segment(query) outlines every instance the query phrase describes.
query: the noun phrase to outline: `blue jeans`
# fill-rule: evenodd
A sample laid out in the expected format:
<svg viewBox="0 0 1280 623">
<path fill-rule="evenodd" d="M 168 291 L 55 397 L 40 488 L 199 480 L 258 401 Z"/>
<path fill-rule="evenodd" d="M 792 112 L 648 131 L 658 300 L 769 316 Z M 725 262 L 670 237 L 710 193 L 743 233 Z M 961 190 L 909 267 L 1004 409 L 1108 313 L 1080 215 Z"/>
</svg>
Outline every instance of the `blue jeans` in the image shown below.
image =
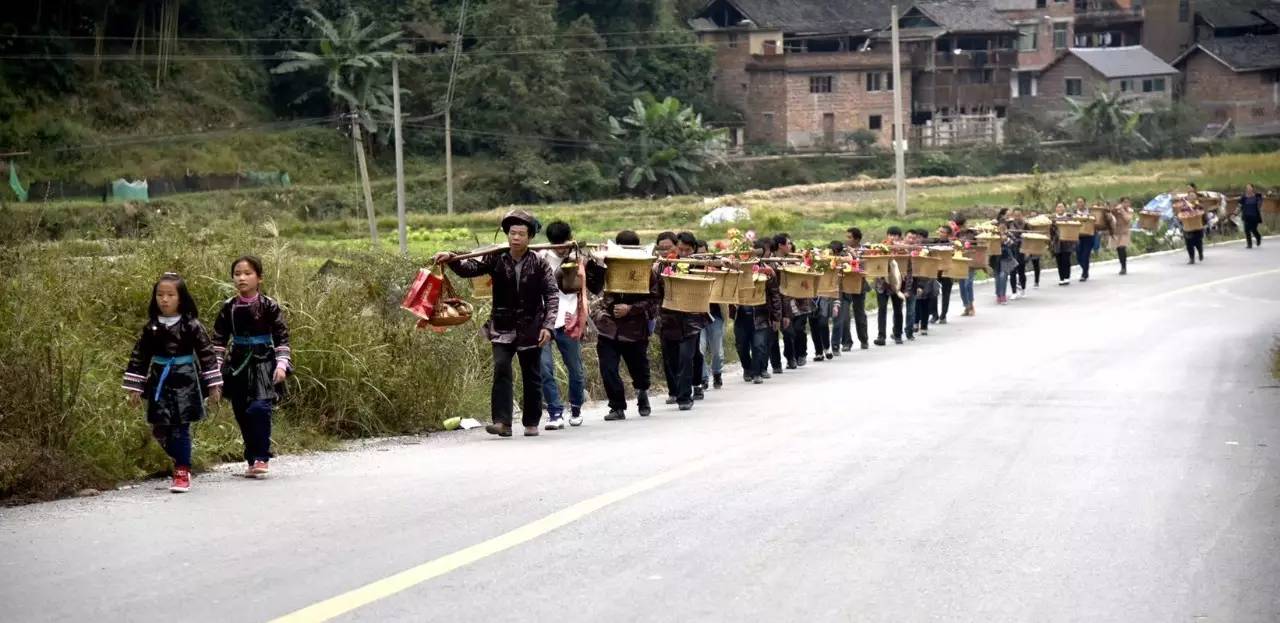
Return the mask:
<svg viewBox="0 0 1280 623">
<path fill-rule="evenodd" d="M 998 269 L 995 278 L 995 285 L 996 295 L 999 299 L 1005 297 L 1008 289 L 1008 274 L 1001 269 Z"/>
<path fill-rule="evenodd" d="M 967 308 L 973 305 L 974 301 L 974 281 L 976 270 L 971 268 L 967 278 L 959 281 L 959 288 L 962 305 Z"/>
<path fill-rule="evenodd" d="M 542 378 L 542 390 L 547 412 L 551 416 L 558 416 L 565 412 L 558 389 L 553 352 L 553 347 L 558 348 L 568 373 L 570 406 L 580 408 L 585 402 L 585 382 L 581 354 L 581 343 L 569 337 L 563 328 L 554 330 L 552 341 L 543 346 L 541 358 Z"/>
<path fill-rule="evenodd" d="M 700 335 L 700 350 L 704 358 L 703 373 L 703 379 L 710 379 L 713 374 L 719 375 L 723 372 L 724 362 L 724 340 L 725 322 L 724 318 L 712 316 L 712 322 L 705 327 Z"/>
<path fill-rule="evenodd" d="M 903 304 L 905 309 L 904 313 L 905 315 L 906 334 L 909 338 L 913 336 L 916 330 L 916 326 L 918 322 L 916 317 L 917 305 L 917 298 L 913 295 L 907 297 Z M 914 287 L 912 291 L 914 294 Z"/>
</svg>

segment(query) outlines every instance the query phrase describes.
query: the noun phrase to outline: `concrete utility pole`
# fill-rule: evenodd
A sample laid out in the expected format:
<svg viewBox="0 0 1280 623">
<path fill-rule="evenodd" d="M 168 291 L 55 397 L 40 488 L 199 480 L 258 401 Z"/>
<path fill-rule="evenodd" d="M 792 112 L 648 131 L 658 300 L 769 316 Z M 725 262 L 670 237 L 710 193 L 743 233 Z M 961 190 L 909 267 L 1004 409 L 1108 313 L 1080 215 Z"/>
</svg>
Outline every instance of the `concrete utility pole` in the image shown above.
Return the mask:
<svg viewBox="0 0 1280 623">
<path fill-rule="evenodd" d="M 458 30 L 455 36 L 452 60 L 444 113 L 445 133 L 446 201 L 447 214 L 454 215 L 454 202 L 452 162 L 451 123 L 451 110 L 458 59 L 461 47 L 467 6 L 467 0 L 463 0 L 460 10 Z"/>
<path fill-rule="evenodd" d="M 891 6 L 892 34 L 893 96 L 893 116 L 895 167 L 896 199 L 897 214 L 903 217 L 906 213 L 906 191 L 904 174 L 905 162 L 906 135 L 902 115 L 903 103 L 901 90 L 902 84 L 898 15 L 898 8 L 896 4 Z"/>
<path fill-rule="evenodd" d="M 379 245 L 373 200 L 372 201 L 371 188 L 368 173 L 366 158 L 363 146 L 359 124 L 359 115 L 353 111 L 350 115 L 352 125 L 351 130 L 352 141 L 360 173 L 361 182 L 366 208 L 372 247 L 376 252 Z"/>
<path fill-rule="evenodd" d="M 398 66 L 398 60 L 392 60 L 393 103 L 396 175 L 396 192 L 398 227 L 399 248 L 401 255 L 407 255 L 407 235 L 403 150 L 401 105 Z"/>
</svg>

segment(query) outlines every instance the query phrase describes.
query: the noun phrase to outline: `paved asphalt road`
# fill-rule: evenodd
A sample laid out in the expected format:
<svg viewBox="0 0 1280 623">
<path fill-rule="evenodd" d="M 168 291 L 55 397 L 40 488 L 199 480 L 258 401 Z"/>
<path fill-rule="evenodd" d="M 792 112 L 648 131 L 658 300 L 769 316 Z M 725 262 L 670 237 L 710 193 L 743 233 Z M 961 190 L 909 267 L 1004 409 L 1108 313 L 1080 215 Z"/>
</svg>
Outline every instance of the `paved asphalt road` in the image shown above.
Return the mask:
<svg viewBox="0 0 1280 623">
<path fill-rule="evenodd" d="M 1269 353 L 1280 330 L 1280 238 L 1257 251 L 1236 244 L 1209 248 L 1205 264 L 1187 267 L 1179 254 L 1136 259 L 1123 279 L 1112 264 L 1097 265 L 1093 282 L 1059 289 L 1050 273 L 1030 298 L 997 309 L 989 285 L 980 286 L 979 316 L 960 318 L 909 345 L 875 349 L 789 373 L 759 388 L 734 377 L 690 414 L 660 407 L 652 418 L 605 424 L 595 411 L 582 428 L 525 439 L 492 439 L 480 431 L 383 442 L 346 452 L 279 459 L 271 481 L 243 481 L 226 469 L 199 477 L 191 494 L 170 495 L 157 482 L 101 496 L 0 510 L 0 621 L 265 621 L 314 605 L 294 620 L 384 621 L 1280 621 L 1280 388 L 1268 372 Z"/>
</svg>

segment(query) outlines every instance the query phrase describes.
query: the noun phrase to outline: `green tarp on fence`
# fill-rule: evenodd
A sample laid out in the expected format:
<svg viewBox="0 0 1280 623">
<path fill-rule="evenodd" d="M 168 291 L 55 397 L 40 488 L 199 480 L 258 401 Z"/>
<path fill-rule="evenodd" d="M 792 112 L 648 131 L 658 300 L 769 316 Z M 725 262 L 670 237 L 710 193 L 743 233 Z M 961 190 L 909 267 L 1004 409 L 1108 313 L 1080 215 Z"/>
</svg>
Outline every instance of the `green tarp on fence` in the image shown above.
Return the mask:
<svg viewBox="0 0 1280 623">
<path fill-rule="evenodd" d="M 148 184 L 146 180 L 134 182 L 129 182 L 123 179 L 117 179 L 111 183 L 111 198 L 115 200 L 149 202 Z"/>
</svg>

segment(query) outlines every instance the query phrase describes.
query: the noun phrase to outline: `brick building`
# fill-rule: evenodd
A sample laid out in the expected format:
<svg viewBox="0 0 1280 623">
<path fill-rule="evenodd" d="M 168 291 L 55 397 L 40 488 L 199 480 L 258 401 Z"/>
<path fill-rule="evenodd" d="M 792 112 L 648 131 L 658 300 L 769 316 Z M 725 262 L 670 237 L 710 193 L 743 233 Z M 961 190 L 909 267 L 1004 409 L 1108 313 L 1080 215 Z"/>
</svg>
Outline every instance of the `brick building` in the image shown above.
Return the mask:
<svg viewBox="0 0 1280 623">
<path fill-rule="evenodd" d="M 1183 91 L 1184 100 L 1193 104 L 1207 115 L 1212 126 L 1218 132 L 1229 132 L 1239 136 L 1280 136 L 1280 35 L 1265 35 L 1227 38 L 1198 43 L 1175 60 L 1174 64 L 1185 73 Z"/>
<path fill-rule="evenodd" d="M 746 142 L 802 149 L 846 149 L 851 144 L 849 135 L 858 130 L 872 130 L 884 145 L 892 141 L 892 90 L 894 83 L 890 46 L 877 44 L 870 35 L 889 24 L 891 0 L 713 0 L 689 22 L 702 42 L 716 45 L 713 84 L 717 99 L 743 113 Z M 910 86 L 910 70 L 905 61 L 901 83 Z M 910 90 L 904 92 L 904 108 L 911 99 Z"/>
<path fill-rule="evenodd" d="M 1103 91 L 1123 95 L 1136 100 L 1133 108 L 1139 112 L 1149 112 L 1157 102 L 1170 103 L 1178 74 L 1177 70 L 1140 45 L 1120 48 L 1071 48 L 1041 71 L 1037 96 L 1020 98 L 1020 104 L 1037 113 L 1056 117 L 1064 115 L 1071 109 L 1066 99 L 1087 102 Z"/>
</svg>

